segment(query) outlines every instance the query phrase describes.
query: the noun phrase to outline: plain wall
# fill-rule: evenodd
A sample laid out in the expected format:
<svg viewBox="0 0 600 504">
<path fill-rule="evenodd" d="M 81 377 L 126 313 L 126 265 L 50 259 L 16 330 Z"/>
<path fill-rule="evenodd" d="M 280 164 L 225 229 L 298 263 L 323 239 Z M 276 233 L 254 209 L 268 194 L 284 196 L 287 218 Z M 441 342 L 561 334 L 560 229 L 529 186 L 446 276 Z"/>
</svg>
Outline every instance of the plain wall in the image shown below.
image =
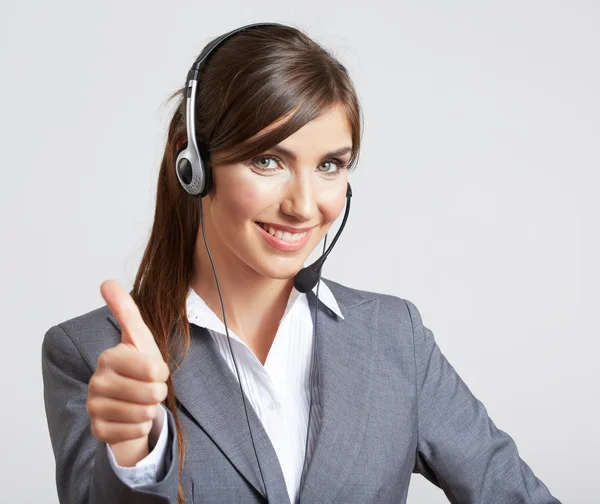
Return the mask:
<svg viewBox="0 0 600 504">
<path fill-rule="evenodd" d="M 415 303 L 446 357 L 485 406 L 497 426 L 514 437 L 522 457 L 556 497 L 569 504 L 598 504 L 599 399 L 600 167 L 600 3 L 592 1 L 416 2 L 369 1 L 237 2 L 134 1 L 120 2 L 5 2 L 0 9 L 2 183 L 0 189 L 2 236 L 0 255 L 3 335 L 1 377 L 4 395 L 1 416 L 0 503 L 56 503 L 54 465 L 43 404 L 40 353 L 43 334 L 52 325 L 103 305 L 98 286 L 106 278 L 117 278 L 129 289 L 150 229 L 158 169 L 171 108 L 164 105 L 167 96 L 183 84 L 193 58 L 210 38 L 248 22 L 275 21 L 296 25 L 331 50 L 350 69 L 364 109 L 364 145 L 357 172 L 351 176 L 354 194 L 349 224 L 325 267 L 324 275 L 348 286 L 398 295 Z M 409 503 L 447 503 L 442 491 L 415 474 L 409 492 Z"/>
</svg>

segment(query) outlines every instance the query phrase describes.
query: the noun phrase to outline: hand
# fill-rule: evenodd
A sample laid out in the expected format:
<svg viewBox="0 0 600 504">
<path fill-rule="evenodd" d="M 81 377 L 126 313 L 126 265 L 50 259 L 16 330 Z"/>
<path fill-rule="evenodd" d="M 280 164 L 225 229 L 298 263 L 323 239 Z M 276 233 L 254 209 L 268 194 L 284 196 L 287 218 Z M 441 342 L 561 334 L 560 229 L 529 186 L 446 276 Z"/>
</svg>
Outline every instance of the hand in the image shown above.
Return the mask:
<svg viewBox="0 0 600 504">
<path fill-rule="evenodd" d="M 159 403 L 166 398 L 168 389 L 166 384 L 169 374 L 169 369 L 160 352 L 152 334 L 144 322 L 138 308 L 133 299 L 116 280 L 106 280 L 100 287 L 101 293 L 109 308 L 122 327 L 121 342 L 114 347 L 103 351 L 99 356 L 96 370 L 90 380 L 88 388 L 87 411 L 90 417 L 92 434 L 99 440 L 109 444 L 119 466 L 133 466 L 148 454 L 148 436 L 156 416 L 161 413 Z"/>
</svg>

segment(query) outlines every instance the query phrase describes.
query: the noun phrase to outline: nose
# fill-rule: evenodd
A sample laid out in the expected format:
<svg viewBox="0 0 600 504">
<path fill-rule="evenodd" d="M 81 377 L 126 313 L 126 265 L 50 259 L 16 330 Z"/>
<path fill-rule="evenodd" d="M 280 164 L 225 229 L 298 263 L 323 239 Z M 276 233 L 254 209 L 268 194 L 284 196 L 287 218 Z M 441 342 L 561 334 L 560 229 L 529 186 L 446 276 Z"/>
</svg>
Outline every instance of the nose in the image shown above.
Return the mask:
<svg viewBox="0 0 600 504">
<path fill-rule="evenodd" d="M 311 170 L 309 173 L 297 173 L 287 186 L 285 194 L 280 206 L 282 212 L 298 221 L 308 221 L 314 218 L 318 211 L 316 188 L 315 188 Z"/>
</svg>

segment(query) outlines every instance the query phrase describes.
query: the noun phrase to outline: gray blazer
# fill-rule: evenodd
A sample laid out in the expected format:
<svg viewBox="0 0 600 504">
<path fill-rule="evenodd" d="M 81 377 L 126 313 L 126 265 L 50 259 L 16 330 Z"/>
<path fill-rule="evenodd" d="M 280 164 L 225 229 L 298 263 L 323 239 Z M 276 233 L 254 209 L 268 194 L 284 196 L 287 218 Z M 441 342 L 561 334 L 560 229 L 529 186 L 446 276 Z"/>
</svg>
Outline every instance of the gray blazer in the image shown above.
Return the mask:
<svg viewBox="0 0 600 504">
<path fill-rule="evenodd" d="M 322 424 L 299 498 L 305 504 L 353 503 L 360 504 L 405 503 L 412 472 L 419 473 L 440 487 L 452 503 L 510 504 L 560 504 L 519 455 L 513 439 L 494 425 L 482 403 L 476 399 L 437 347 L 432 331 L 423 326 L 418 309 L 409 301 L 397 297 L 355 290 L 327 280 L 344 316 L 343 321 L 321 303 L 317 330 L 320 382 L 323 405 Z M 263 486 L 248 430 L 238 383 L 217 350 L 208 331 L 192 325 L 191 347 L 181 367 L 172 374 L 187 451 L 181 479 L 187 503 L 263 503 L 267 492 L 270 504 L 290 504 L 285 483 L 275 452 L 253 408 L 247 408 L 267 491 Z M 120 342 L 120 328 L 106 306 L 48 329 L 41 349 L 46 412 L 55 459 L 58 495 L 62 504 L 176 503 L 178 475 L 177 446 L 172 415 L 168 414 L 170 432 L 166 475 L 161 481 L 132 490 L 114 475 L 106 455 L 106 446 L 92 436 L 86 408 L 87 385 L 100 353 Z M 308 297 L 314 307 L 314 294 Z"/>
</svg>

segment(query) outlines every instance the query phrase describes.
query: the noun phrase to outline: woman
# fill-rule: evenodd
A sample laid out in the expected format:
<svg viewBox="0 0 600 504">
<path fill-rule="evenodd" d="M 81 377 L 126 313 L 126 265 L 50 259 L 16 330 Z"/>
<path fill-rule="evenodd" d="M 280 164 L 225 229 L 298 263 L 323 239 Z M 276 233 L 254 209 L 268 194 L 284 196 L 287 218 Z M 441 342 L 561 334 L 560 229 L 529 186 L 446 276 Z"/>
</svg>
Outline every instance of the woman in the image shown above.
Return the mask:
<svg viewBox="0 0 600 504">
<path fill-rule="evenodd" d="M 423 326 L 418 310 L 409 300 L 352 289 L 328 280 L 298 290 L 293 282 L 308 257 L 349 202 L 348 170 L 355 165 L 359 151 L 361 123 L 357 95 L 344 67 L 316 43 L 292 27 L 267 24 L 244 27 L 208 44 L 188 76 L 171 123 L 159 177 L 153 229 L 130 296 L 116 282 L 107 281 L 100 287 L 107 306 L 50 328 L 43 343 L 43 363 L 46 410 L 57 467 L 57 486 L 61 503 L 200 502 L 405 503 L 411 472 L 418 472 L 443 489 L 451 502 L 558 503 L 520 458 L 513 440 L 493 424 L 486 412 L 441 353 L 430 330 Z"/>
</svg>

